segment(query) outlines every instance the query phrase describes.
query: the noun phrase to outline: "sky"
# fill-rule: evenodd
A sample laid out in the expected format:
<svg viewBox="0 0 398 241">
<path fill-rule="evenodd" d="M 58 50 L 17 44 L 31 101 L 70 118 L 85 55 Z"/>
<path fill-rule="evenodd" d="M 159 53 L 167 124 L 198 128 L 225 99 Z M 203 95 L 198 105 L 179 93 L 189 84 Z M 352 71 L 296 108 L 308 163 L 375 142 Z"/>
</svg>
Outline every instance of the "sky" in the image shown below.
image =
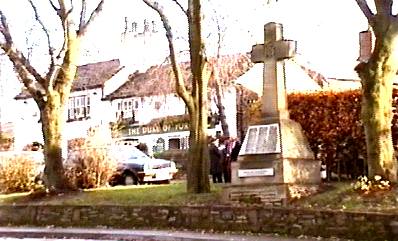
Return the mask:
<svg viewBox="0 0 398 241">
<path fill-rule="evenodd" d="M 204 27 L 207 38 L 208 52 L 214 53 L 216 44 L 214 40 L 217 28 L 214 19 L 218 18 L 223 31 L 224 38 L 221 49 L 222 54 L 242 52 L 249 52 L 252 45 L 264 42 L 263 24 L 271 21 L 282 23 L 284 27 L 284 38 L 296 40 L 298 47 L 298 57 L 312 68 L 327 77 L 336 78 L 358 78 L 353 70 L 355 66 L 359 51 L 358 40 L 358 33 L 367 29 L 367 23 L 359 8 L 354 0 L 280 0 L 267 5 L 265 0 L 206 0 L 204 8 L 209 14 L 205 15 Z M 136 21 L 140 28 L 145 18 L 156 21 L 160 32 L 163 33 L 158 15 L 140 0 L 108 0 L 105 4 L 104 9 L 89 30 L 83 44 L 84 49 L 80 64 L 107 60 L 119 57 L 122 51 L 120 41 L 124 26 L 124 18 L 128 17 L 129 21 Z M 49 58 L 45 56 L 46 43 L 43 39 L 43 34 L 32 19 L 32 12 L 26 0 L 0 0 L 0 7 L 5 13 L 9 20 L 18 46 L 26 51 L 28 45 L 33 45 L 32 62 L 38 69 L 45 72 Z M 2 79 L 0 95 L 2 100 L 0 117 L 2 122 L 7 117 L 12 120 L 12 114 L 10 100 L 20 91 L 20 86 L 12 75 L 10 64 L 6 61 L 0 61 L 0 75 Z M 166 13 L 170 19 L 178 44 L 178 50 L 182 51 L 187 50 L 186 37 L 187 28 L 185 20 L 179 9 L 168 0 L 162 0 L 158 2 L 163 5 Z M 43 21 L 52 32 L 56 34 L 58 28 L 57 21 L 47 1 L 36 0 Z M 167 54 L 167 43 L 165 37 L 163 44 L 149 47 L 134 55 L 157 55 L 162 56 Z M 52 40 L 59 41 L 59 32 L 55 36 Z M 4 75 L 8 81 L 4 82 Z M 88 1 L 92 3 L 98 1 Z"/>
<path fill-rule="evenodd" d="M 327 77 L 338 78 L 358 78 L 353 70 L 355 66 L 359 51 L 358 40 L 358 33 L 369 28 L 365 18 L 354 0 L 283 0 L 267 5 L 265 0 L 219 0 L 210 1 L 211 5 L 204 8 L 211 12 L 210 16 L 205 16 L 204 28 L 213 32 L 213 37 L 215 37 L 216 28 L 213 19 L 216 14 L 225 29 L 223 45 L 221 51 L 225 54 L 233 52 L 249 52 L 252 45 L 264 42 L 263 25 L 270 21 L 283 23 L 284 27 L 285 38 L 298 41 L 298 52 L 301 58 Z M 156 14 L 139 0 L 132 0 L 128 1 L 117 0 L 126 4 L 122 11 L 118 5 L 112 4 L 103 15 L 104 22 L 99 25 L 108 29 L 120 32 L 120 29 L 104 26 L 115 24 L 106 20 L 114 16 L 126 16 L 139 22 L 146 18 L 159 20 Z M 159 2 L 165 5 L 165 10 L 172 22 L 173 29 L 183 34 L 186 34 L 186 25 L 178 10 L 165 4 L 171 0 L 163 0 Z M 214 38 L 210 37 L 208 43 L 208 53 L 215 52 Z M 117 37 L 117 33 L 107 35 Z M 186 43 L 183 48 L 187 49 Z"/>
</svg>

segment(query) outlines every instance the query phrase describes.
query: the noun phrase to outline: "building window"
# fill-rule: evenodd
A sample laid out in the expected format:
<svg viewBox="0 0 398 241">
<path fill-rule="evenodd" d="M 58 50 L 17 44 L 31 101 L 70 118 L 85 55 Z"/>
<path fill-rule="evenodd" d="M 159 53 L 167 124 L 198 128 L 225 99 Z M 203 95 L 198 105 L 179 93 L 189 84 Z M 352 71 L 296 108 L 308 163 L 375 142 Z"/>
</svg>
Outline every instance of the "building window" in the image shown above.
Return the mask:
<svg viewBox="0 0 398 241">
<path fill-rule="evenodd" d="M 158 138 L 158 140 L 157 140 L 155 145 L 153 147 L 153 152 L 155 153 L 159 153 L 164 151 L 165 149 L 165 140 L 162 138 Z"/>
<path fill-rule="evenodd" d="M 90 116 L 90 97 L 85 95 L 81 96 L 69 97 L 68 110 L 68 121 L 72 121 L 79 120 L 88 119 Z"/>
<path fill-rule="evenodd" d="M 156 101 L 155 104 L 155 109 L 159 111 L 162 105 L 163 104 L 159 101 Z"/>
<path fill-rule="evenodd" d="M 181 143 L 180 149 L 185 150 L 189 149 L 189 137 L 182 137 L 180 140 L 180 145 Z"/>
<path fill-rule="evenodd" d="M 117 104 L 116 119 L 120 120 L 123 119 L 127 119 L 130 124 L 132 124 L 137 123 L 136 118 L 137 108 L 138 110 L 139 105 L 139 101 L 131 99 L 123 99 L 125 100 L 120 100 Z"/>
<path fill-rule="evenodd" d="M 180 139 L 178 138 L 172 138 L 174 139 L 169 139 L 169 149 L 175 150 L 176 148 L 177 150 L 180 149 Z"/>
</svg>

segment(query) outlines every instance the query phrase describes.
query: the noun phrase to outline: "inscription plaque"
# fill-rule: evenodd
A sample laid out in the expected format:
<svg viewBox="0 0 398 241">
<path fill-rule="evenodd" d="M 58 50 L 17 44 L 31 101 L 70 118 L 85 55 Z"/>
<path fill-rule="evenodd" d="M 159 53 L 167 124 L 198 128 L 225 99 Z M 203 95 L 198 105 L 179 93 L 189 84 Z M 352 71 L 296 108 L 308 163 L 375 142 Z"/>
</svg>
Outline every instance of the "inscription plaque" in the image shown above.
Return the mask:
<svg viewBox="0 0 398 241">
<path fill-rule="evenodd" d="M 264 176 L 274 176 L 274 168 L 265 168 L 261 169 L 239 169 L 238 172 L 238 177 L 247 177 Z"/>
<path fill-rule="evenodd" d="M 239 155 L 256 154 L 264 154 L 281 153 L 279 123 L 273 123 L 275 124 L 262 125 L 250 126 L 247 133 L 242 145 L 241 151 L 240 151 Z"/>
</svg>

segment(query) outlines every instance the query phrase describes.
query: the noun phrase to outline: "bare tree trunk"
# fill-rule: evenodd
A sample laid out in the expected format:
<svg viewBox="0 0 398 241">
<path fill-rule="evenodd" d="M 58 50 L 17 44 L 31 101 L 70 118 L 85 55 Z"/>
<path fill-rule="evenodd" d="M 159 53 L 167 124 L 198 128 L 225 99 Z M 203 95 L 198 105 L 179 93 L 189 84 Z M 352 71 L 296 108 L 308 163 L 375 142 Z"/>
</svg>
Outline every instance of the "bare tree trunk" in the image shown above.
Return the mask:
<svg viewBox="0 0 398 241">
<path fill-rule="evenodd" d="M 189 161 L 187 187 L 187 191 L 190 193 L 205 193 L 210 192 L 209 173 L 209 164 L 207 142 L 207 123 L 208 107 L 207 86 L 209 78 L 206 68 L 207 63 L 205 55 L 205 47 L 202 39 L 201 24 L 201 7 L 200 0 L 188 0 L 188 14 L 189 34 L 190 52 L 192 79 L 192 95 L 194 103 L 194 108 L 190 115 L 192 117 L 191 122 L 192 126 L 191 127 L 190 139 L 191 147 Z"/>
<path fill-rule="evenodd" d="M 207 70 L 204 45 L 201 34 L 201 11 L 200 0 L 188 0 L 188 11 L 184 10 L 180 4 L 179 6 L 188 19 L 191 68 L 191 72 L 192 76 L 191 81 L 191 91 L 187 90 L 180 68 L 177 63 L 172 34 L 171 27 L 167 18 L 162 9 L 157 2 L 153 2 L 149 0 L 143 0 L 146 4 L 158 13 L 163 23 L 169 45 L 171 63 L 176 83 L 176 91 L 183 100 L 187 107 L 190 118 L 190 136 L 189 140 L 190 146 L 187 168 L 187 191 L 190 193 L 206 193 L 210 192 L 209 174 L 209 165 L 207 143 L 207 122 L 208 106 L 207 85 L 210 76 Z"/>
<path fill-rule="evenodd" d="M 220 67 L 219 61 L 220 57 L 221 45 L 223 40 L 222 27 L 220 24 L 219 17 L 215 17 L 215 22 L 217 26 L 217 54 L 215 63 L 212 66 L 213 78 L 214 78 L 216 94 L 216 103 L 219 113 L 219 117 L 221 124 L 223 135 L 228 137 L 230 136 L 228 123 L 227 123 L 226 119 L 225 110 L 222 99 L 223 91 L 222 86 L 223 86 L 220 80 L 220 75 L 219 71 Z M 214 8 L 214 12 L 216 13 L 216 11 Z M 225 27 L 224 30 L 225 32 Z"/>
<path fill-rule="evenodd" d="M 362 120 L 364 125 L 367 150 L 367 159 L 370 178 L 377 174 L 393 182 L 397 182 L 397 162 L 394 153 L 391 130 L 392 114 L 392 89 L 393 79 L 396 78 L 398 67 L 397 48 L 398 40 L 397 36 L 398 32 L 398 19 L 392 13 L 393 0 L 374 1 L 377 14 L 374 14 L 367 4 L 366 0 L 356 0 L 359 7 L 367 19 L 376 37 L 375 47 L 369 61 L 361 63 L 355 68 L 361 80 L 362 86 Z"/>
<path fill-rule="evenodd" d="M 63 105 L 61 102 L 58 93 L 48 97 L 45 107 L 41 111 L 42 128 L 44 141 L 45 169 L 44 171 L 46 187 L 52 192 L 62 192 L 70 188 L 66 181 L 64 174 L 62 159 L 62 139 L 61 139 L 64 122 L 63 113 Z"/>
<path fill-rule="evenodd" d="M 217 66 L 213 66 L 213 75 L 215 83 L 216 97 L 217 107 L 219 112 L 219 116 L 223 133 L 223 135 L 228 137 L 230 136 L 228 122 L 227 124 L 225 112 L 225 108 L 222 102 L 222 90 L 220 81 L 219 76 L 218 67 L 219 67 L 217 63 Z"/>
<path fill-rule="evenodd" d="M 207 138 L 207 117 L 204 124 L 203 120 L 201 121 L 195 121 L 199 120 L 200 112 L 206 114 L 201 111 L 194 111 L 197 113 L 192 113 L 195 117 L 191 118 L 192 122 L 190 130 L 190 145 L 189 156 L 187 166 L 187 191 L 190 193 L 206 193 L 210 192 L 209 175 L 209 163 L 208 159 Z"/>
<path fill-rule="evenodd" d="M 393 182 L 397 182 L 397 162 L 394 153 L 391 130 L 392 114 L 392 94 L 393 80 L 396 76 L 398 68 L 398 59 L 396 55 L 398 41 L 397 37 L 398 29 L 398 21 L 389 16 L 375 15 L 376 18 L 372 19 L 372 27 L 376 37 L 375 47 L 371 56 L 367 63 L 361 63 L 355 68 L 361 80 L 362 86 L 362 120 L 364 125 L 367 150 L 367 159 L 370 177 L 379 175 Z"/>
<path fill-rule="evenodd" d="M 80 50 L 80 40 L 74 31 L 68 33 L 67 49 L 61 70 L 57 72 L 57 76 L 54 80 L 55 89 L 51 91 L 51 89 L 47 91 L 47 100 L 41 108 L 39 107 L 41 111 L 43 137 L 44 141 L 45 167 L 45 180 L 47 188 L 54 192 L 63 192 L 71 189 L 71 187 L 65 178 L 62 153 L 62 133 L 64 129 L 65 120 L 64 115 L 65 104 L 68 102 L 70 93 L 71 86 L 76 75 L 77 69 L 76 64 L 78 61 Z"/>
</svg>

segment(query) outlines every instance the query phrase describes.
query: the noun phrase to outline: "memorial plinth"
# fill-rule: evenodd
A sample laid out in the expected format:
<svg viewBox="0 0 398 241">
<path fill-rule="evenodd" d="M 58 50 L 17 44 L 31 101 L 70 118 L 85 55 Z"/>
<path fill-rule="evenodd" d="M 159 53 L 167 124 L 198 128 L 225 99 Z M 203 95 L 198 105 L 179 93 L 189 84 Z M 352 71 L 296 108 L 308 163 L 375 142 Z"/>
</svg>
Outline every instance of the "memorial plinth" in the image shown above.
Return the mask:
<svg viewBox="0 0 398 241">
<path fill-rule="evenodd" d="M 237 162 L 232 164 L 232 183 L 224 188 L 224 201 L 257 202 L 273 205 L 283 205 L 289 197 L 293 197 L 317 191 L 320 181 L 320 161 L 315 160 L 314 155 L 299 123 L 289 119 L 289 113 L 287 107 L 287 98 L 285 84 L 284 59 L 293 57 L 296 50 L 296 42 L 289 40 L 284 40 L 282 36 L 282 24 L 268 23 L 265 27 L 265 44 L 253 46 L 252 53 L 252 61 L 256 63 L 264 62 L 264 89 L 262 99 L 262 120 L 249 127 L 242 145 Z"/>
</svg>

